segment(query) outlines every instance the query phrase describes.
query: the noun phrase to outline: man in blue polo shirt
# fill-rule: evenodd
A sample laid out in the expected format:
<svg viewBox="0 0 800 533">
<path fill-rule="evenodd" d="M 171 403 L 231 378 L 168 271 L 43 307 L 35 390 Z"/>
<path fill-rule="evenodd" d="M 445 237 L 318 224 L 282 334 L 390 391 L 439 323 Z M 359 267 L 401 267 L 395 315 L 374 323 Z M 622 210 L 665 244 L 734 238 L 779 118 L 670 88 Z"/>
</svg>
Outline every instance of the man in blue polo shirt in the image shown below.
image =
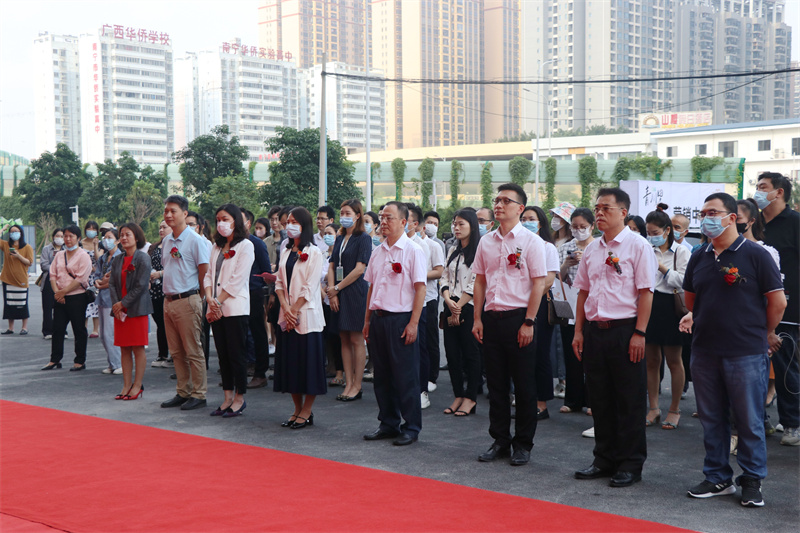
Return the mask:
<svg viewBox="0 0 800 533">
<path fill-rule="evenodd" d="M 700 213 L 701 231 L 712 241 L 693 254 L 687 267 L 683 285 L 687 307 L 693 312 L 694 325 L 691 368 L 699 416 L 704 432 L 705 457 L 703 470 L 706 480 L 688 491 L 688 496 L 700 498 L 736 493 L 732 480 L 733 470 L 729 463 L 730 417 L 731 411 L 739 434 L 737 460 L 744 473 L 735 480 L 742 488 L 742 506 L 762 507 L 761 480 L 767 476 L 767 459 L 764 412 L 769 372 L 769 353 L 781 344 L 775 332 L 786 306 L 781 277 L 775 262 L 762 246 L 745 239 L 736 229 L 737 206 L 734 198 L 726 193 L 716 193 L 707 197 Z"/>
</svg>

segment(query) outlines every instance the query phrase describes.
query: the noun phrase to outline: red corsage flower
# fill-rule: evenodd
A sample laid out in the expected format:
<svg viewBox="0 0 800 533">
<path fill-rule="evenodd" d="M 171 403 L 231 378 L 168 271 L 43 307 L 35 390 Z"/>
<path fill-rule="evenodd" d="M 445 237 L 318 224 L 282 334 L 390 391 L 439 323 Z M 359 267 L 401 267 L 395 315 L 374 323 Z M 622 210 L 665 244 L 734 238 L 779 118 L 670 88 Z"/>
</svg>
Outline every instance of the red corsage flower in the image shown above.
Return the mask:
<svg viewBox="0 0 800 533">
<path fill-rule="evenodd" d="M 509 265 L 521 270 L 522 264 L 522 249 L 517 246 L 516 252 L 508 255 L 507 258 Z"/>
<path fill-rule="evenodd" d="M 228 250 L 230 251 L 226 252 L 223 253 L 224 259 L 230 259 L 234 257 L 236 253 L 235 250 Z"/>
<path fill-rule="evenodd" d="M 608 257 L 605 262 L 608 265 L 614 267 L 618 274 L 622 274 L 621 268 L 619 264 L 620 259 L 613 254 L 610 250 L 608 253 Z"/>
<path fill-rule="evenodd" d="M 300 261 L 303 262 L 307 261 L 309 257 L 308 253 L 300 253 L 299 256 Z"/>
<path fill-rule="evenodd" d="M 128 273 L 132 273 L 135 271 L 135 267 L 132 263 L 128 265 L 125 271 Z"/>
<path fill-rule="evenodd" d="M 397 262 L 393 262 L 391 263 L 393 272 L 394 272 L 398 274 L 402 273 L 402 267 L 401 263 Z"/>
<path fill-rule="evenodd" d="M 739 274 L 738 268 L 731 264 L 730 267 L 721 267 L 720 271 L 723 273 L 723 278 L 728 285 L 732 286 L 738 282 L 747 282 L 746 278 Z"/>
<path fill-rule="evenodd" d="M 517 262 L 517 255 L 515 254 L 509 254 L 507 260 L 508 258 L 509 265 L 514 266 L 516 266 Z"/>
<path fill-rule="evenodd" d="M 172 257 L 177 259 L 182 257 L 182 256 L 177 248 L 178 247 L 173 247 L 170 252 L 170 254 Z"/>
</svg>

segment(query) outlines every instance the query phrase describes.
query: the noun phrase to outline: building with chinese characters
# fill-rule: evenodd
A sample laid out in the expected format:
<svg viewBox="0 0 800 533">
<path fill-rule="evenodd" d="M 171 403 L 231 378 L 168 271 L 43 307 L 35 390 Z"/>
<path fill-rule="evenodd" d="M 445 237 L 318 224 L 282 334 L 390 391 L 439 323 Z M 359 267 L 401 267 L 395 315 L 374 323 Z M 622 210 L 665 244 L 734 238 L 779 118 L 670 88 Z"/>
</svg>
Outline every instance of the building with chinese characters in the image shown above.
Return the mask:
<svg viewBox="0 0 800 533">
<path fill-rule="evenodd" d="M 55 150 L 58 143 L 64 143 L 77 154 L 81 154 L 80 90 L 78 60 L 78 38 L 73 36 L 42 33 L 34 41 L 34 55 L 35 143 L 37 154 Z"/>
<path fill-rule="evenodd" d="M 170 37 L 167 33 L 146 29 L 106 24 L 95 34 L 82 34 L 79 41 L 79 62 L 81 101 L 80 117 L 82 136 L 82 160 L 91 163 L 117 158 L 126 151 L 139 162 L 145 164 L 161 164 L 169 160 L 174 148 L 173 57 Z"/>
</svg>

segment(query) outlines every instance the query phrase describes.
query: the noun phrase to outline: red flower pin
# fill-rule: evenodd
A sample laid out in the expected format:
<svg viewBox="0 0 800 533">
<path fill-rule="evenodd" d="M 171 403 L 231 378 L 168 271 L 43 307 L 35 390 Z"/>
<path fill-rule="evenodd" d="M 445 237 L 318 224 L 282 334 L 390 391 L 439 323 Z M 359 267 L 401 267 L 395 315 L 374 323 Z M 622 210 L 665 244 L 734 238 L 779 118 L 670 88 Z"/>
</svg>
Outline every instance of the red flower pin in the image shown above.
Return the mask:
<svg viewBox="0 0 800 533">
<path fill-rule="evenodd" d="M 514 266 L 516 266 L 517 262 L 517 255 L 515 254 L 509 254 L 507 260 L 508 258 L 509 265 Z"/>
<path fill-rule="evenodd" d="M 303 262 L 307 261 L 309 256 L 308 255 L 307 253 L 301 253 L 299 256 L 300 261 Z"/>
<path fill-rule="evenodd" d="M 398 273 L 398 274 L 402 273 L 402 265 L 398 262 L 393 262 L 391 263 L 393 272 Z"/>
<path fill-rule="evenodd" d="M 170 255 L 174 258 L 180 258 L 182 257 L 177 247 L 173 247 L 170 252 Z"/>
<path fill-rule="evenodd" d="M 228 250 L 230 251 L 223 253 L 224 259 L 229 259 L 235 256 L 236 253 L 235 250 Z"/>
<path fill-rule="evenodd" d="M 126 271 L 128 273 L 132 273 L 135 271 L 135 267 L 132 263 L 127 266 Z"/>
</svg>

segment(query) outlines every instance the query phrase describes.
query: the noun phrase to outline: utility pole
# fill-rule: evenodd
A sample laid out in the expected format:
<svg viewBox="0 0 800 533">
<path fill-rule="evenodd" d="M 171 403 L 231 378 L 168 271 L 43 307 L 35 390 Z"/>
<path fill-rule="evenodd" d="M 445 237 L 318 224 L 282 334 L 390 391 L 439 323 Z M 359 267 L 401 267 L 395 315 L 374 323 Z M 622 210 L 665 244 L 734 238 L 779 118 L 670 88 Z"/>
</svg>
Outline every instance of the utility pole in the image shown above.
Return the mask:
<svg viewBox="0 0 800 533">
<path fill-rule="evenodd" d="M 320 131 L 319 177 L 319 206 L 324 206 L 327 202 L 327 144 L 326 121 L 326 76 L 327 54 L 323 53 L 322 57 L 321 78 L 321 108 Z"/>
<path fill-rule="evenodd" d="M 371 167 L 371 129 L 370 125 L 371 105 L 369 78 L 370 74 L 370 52 L 369 29 L 369 16 L 368 12 L 369 6 L 369 0 L 365 0 L 364 16 L 365 46 L 365 70 L 366 78 L 365 82 L 366 96 L 366 133 L 365 137 L 366 141 L 366 211 L 372 211 L 372 190 Z"/>
<path fill-rule="evenodd" d="M 540 172 L 540 156 L 539 145 L 541 133 L 542 104 L 541 97 L 541 85 L 537 83 L 537 105 L 538 109 L 536 125 L 537 125 L 536 138 L 536 170 L 535 177 L 534 200 L 534 205 L 539 205 L 539 194 Z M 542 78 L 543 67 L 548 64 L 558 62 L 558 57 L 553 59 L 540 63 L 538 76 L 540 82 Z"/>
</svg>

